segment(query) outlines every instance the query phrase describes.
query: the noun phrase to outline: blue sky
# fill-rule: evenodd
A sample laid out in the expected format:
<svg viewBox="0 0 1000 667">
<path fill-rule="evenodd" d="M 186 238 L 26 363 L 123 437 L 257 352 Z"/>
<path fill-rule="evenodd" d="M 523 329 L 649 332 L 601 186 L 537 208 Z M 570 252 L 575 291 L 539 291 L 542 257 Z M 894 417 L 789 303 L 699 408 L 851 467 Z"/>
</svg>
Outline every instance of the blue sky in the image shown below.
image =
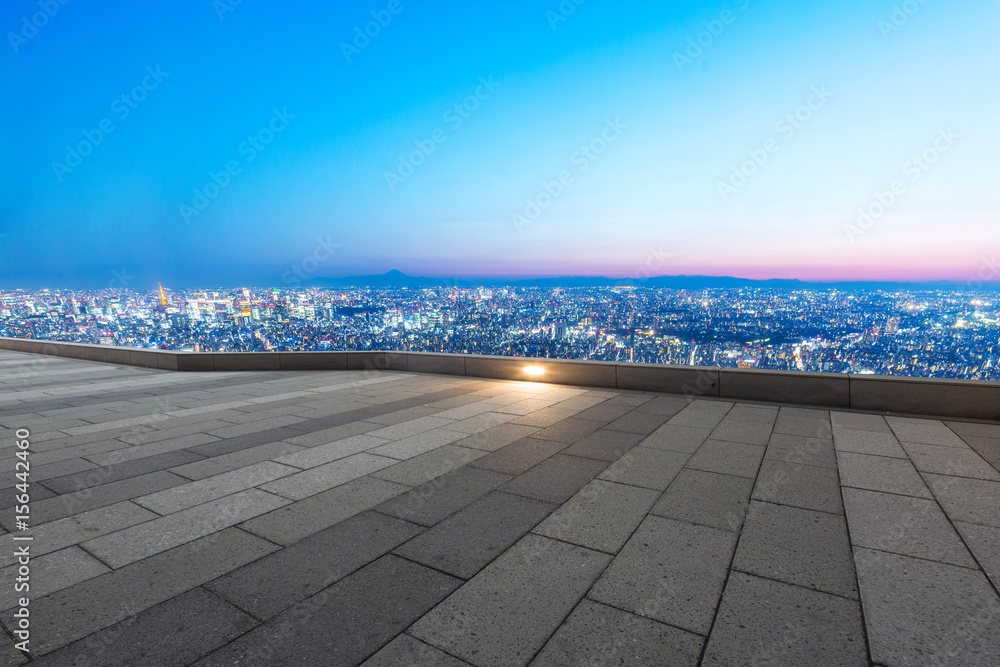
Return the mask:
<svg viewBox="0 0 1000 667">
<path fill-rule="evenodd" d="M 671 2 L 360 2 L 146 2 L 117 6 L 15 0 L 2 4 L 0 61 L 3 83 L 0 179 L 0 286 L 102 287 L 128 276 L 133 286 L 281 285 L 283 275 L 310 258 L 311 276 L 341 276 L 399 270 L 416 275 L 623 275 L 693 274 L 816 279 L 974 279 L 1000 248 L 996 156 L 1000 154 L 998 4 L 987 0 Z"/>
</svg>

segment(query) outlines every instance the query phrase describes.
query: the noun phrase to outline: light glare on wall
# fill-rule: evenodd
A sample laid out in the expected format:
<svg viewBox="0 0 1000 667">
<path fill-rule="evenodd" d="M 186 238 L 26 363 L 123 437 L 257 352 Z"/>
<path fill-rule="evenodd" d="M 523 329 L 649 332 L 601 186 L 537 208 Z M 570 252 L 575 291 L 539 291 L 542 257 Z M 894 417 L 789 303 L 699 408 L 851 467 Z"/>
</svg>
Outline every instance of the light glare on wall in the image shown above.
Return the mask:
<svg viewBox="0 0 1000 667">
<path fill-rule="evenodd" d="M 537 366 L 529 366 L 524 368 L 524 372 L 528 374 L 528 375 L 539 376 L 544 374 L 544 368 Z"/>
</svg>

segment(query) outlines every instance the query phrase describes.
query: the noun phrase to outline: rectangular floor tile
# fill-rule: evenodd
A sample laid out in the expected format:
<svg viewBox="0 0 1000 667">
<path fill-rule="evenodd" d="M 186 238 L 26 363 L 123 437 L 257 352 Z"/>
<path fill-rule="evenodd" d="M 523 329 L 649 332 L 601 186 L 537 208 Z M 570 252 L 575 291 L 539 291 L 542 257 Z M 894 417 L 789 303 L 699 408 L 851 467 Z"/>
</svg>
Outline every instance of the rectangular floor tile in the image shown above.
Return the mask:
<svg viewBox="0 0 1000 667">
<path fill-rule="evenodd" d="M 269 460 L 276 460 L 285 455 L 304 450 L 305 448 L 285 442 L 280 441 L 257 446 L 175 467 L 168 469 L 172 472 L 192 480 L 196 480 L 224 473 L 257 463 Z"/>
<path fill-rule="evenodd" d="M 201 459 L 200 455 L 192 453 L 186 450 L 179 450 L 136 460 L 98 468 L 45 481 L 43 485 L 59 494 L 70 493 L 84 489 L 122 480 L 152 472 L 180 465 Z"/>
<path fill-rule="evenodd" d="M 996 512 L 1000 504 L 1000 482 L 930 474 L 926 474 L 925 478 L 932 492 L 952 521 L 962 521 L 1000 527 L 1000 513 Z"/>
<path fill-rule="evenodd" d="M 1000 586 L 1000 528 L 956 521 L 953 523 L 986 574 L 991 580 L 995 586 Z"/>
<path fill-rule="evenodd" d="M 365 434 L 360 434 L 325 444 L 298 451 L 276 458 L 276 462 L 295 467 L 305 469 L 311 468 L 376 448 L 387 443 L 386 440 L 372 437 Z"/>
<path fill-rule="evenodd" d="M 644 447 L 637 447 L 628 452 L 599 475 L 599 479 L 633 485 L 663 491 L 667 488 L 690 457 L 686 454 L 667 450 L 660 450 Z"/>
<path fill-rule="evenodd" d="M 436 478 L 407 492 L 378 505 L 375 509 L 388 515 L 426 526 L 435 524 L 494 490 L 511 479 L 511 475 L 467 466 L 464 466 Z"/>
<path fill-rule="evenodd" d="M 755 481 L 748 478 L 687 469 L 680 472 L 651 512 L 656 515 L 732 531 L 740 531 Z"/>
<path fill-rule="evenodd" d="M 765 460 L 761 467 L 753 494 L 753 499 L 843 515 L 840 481 L 836 469 Z"/>
<path fill-rule="evenodd" d="M 108 567 L 95 559 L 76 545 L 54 552 L 31 558 L 30 565 L 29 598 L 38 598 L 111 571 Z M 19 598 L 24 596 L 24 592 L 17 592 L 13 584 L 18 576 L 17 570 L 20 565 L 14 564 L 0 570 L 0 579 L 11 584 L 0 588 L 0 610 L 6 610 L 17 605 Z"/>
<path fill-rule="evenodd" d="M 930 498 L 931 495 L 919 474 L 908 459 L 898 459 L 845 452 L 837 452 L 841 485 L 851 487 L 918 497 Z"/>
<path fill-rule="evenodd" d="M 371 449 L 371 453 L 399 460 L 406 460 L 433 450 L 444 445 L 453 443 L 465 437 L 464 433 L 442 429 L 428 431 L 379 446 Z"/>
<path fill-rule="evenodd" d="M 804 436 L 779 433 L 775 432 L 770 438 L 765 455 L 765 460 L 783 461 L 788 463 L 809 465 L 832 468 L 837 468 L 836 452 L 832 439 L 814 438 Z"/>
<path fill-rule="evenodd" d="M 604 429 L 600 429 L 586 436 L 574 444 L 566 448 L 562 453 L 606 461 L 614 461 L 631 449 L 643 439 L 642 435 L 627 432 Z"/>
<path fill-rule="evenodd" d="M 747 422 L 728 416 L 712 431 L 710 438 L 716 440 L 749 444 L 762 446 L 766 445 L 773 429 L 771 423 Z"/>
<path fill-rule="evenodd" d="M 533 426 L 505 423 L 467 436 L 454 442 L 455 446 L 476 449 L 492 452 L 497 450 L 521 439 L 535 434 L 541 429 Z"/>
<path fill-rule="evenodd" d="M 652 412 L 644 411 L 640 409 L 635 409 L 630 412 L 608 424 L 605 428 L 615 431 L 622 431 L 640 435 L 644 437 L 649 435 L 662 426 L 669 418 L 668 416 Z"/>
<path fill-rule="evenodd" d="M 834 429 L 834 444 L 838 452 L 848 452 L 906 459 L 906 454 L 894 436 L 890 433 L 886 433 L 867 431 Z"/>
<path fill-rule="evenodd" d="M 502 489 L 508 492 L 549 502 L 561 503 L 567 500 L 606 468 L 608 464 L 603 461 L 557 454 L 511 480 Z"/>
<path fill-rule="evenodd" d="M 907 442 L 963 448 L 965 444 L 958 435 L 939 420 L 929 419 L 921 419 L 890 416 L 885 418 L 898 440 Z"/>
<path fill-rule="evenodd" d="M 134 502 L 161 515 L 170 514 L 263 484 L 270 481 L 296 473 L 298 469 L 269 461 L 265 461 L 236 470 L 136 498 Z"/>
<path fill-rule="evenodd" d="M 711 428 L 703 428 L 667 423 L 642 441 L 640 446 L 692 454 L 707 440 L 711 432 Z"/>
<path fill-rule="evenodd" d="M 398 636 L 363 663 L 361 667 L 403 667 L 417 665 L 427 667 L 467 667 L 468 663 L 457 659 L 405 633 Z"/>
<path fill-rule="evenodd" d="M 415 457 L 403 462 L 399 462 L 373 473 L 376 477 L 393 482 L 410 486 L 418 486 L 469 463 L 485 455 L 486 451 L 453 445 L 445 445 L 424 454 Z"/>
<path fill-rule="evenodd" d="M 964 477 L 970 477 L 996 481 L 1000 481 L 1000 473 L 982 458 L 979 454 L 963 443 L 961 447 L 911 443 L 901 441 L 902 446 L 918 470 L 924 472 Z"/>
<path fill-rule="evenodd" d="M 846 429 L 885 433 L 891 433 L 891 430 L 883 417 L 879 415 L 831 411 L 830 416 L 833 427 L 837 429 Z"/>
<path fill-rule="evenodd" d="M 761 446 L 730 442 L 707 440 L 694 454 L 687 463 L 685 467 L 711 472 L 755 478 L 763 456 L 765 447 Z"/>
<path fill-rule="evenodd" d="M 540 440 L 532 437 L 527 437 L 519 440 L 478 459 L 470 464 L 475 467 L 487 469 L 507 474 L 518 475 L 566 448 L 568 444 L 560 442 Z"/>
<path fill-rule="evenodd" d="M 360 453 L 300 472 L 263 485 L 259 488 L 272 493 L 295 500 L 300 500 L 354 480 L 358 478 L 380 470 L 394 464 L 396 460 L 365 453 Z"/>
</svg>

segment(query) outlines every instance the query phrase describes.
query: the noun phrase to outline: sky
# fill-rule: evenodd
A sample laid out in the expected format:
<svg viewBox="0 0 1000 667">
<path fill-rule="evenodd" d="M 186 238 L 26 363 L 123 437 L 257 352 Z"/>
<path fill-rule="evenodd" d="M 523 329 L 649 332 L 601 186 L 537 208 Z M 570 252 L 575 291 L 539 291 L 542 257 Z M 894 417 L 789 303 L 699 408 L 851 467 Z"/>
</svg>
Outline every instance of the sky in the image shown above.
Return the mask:
<svg viewBox="0 0 1000 667">
<path fill-rule="evenodd" d="M 726 2 L 610 2 L 606 0 L 261 2 L 254 0 L 147 1 L 114 5 L 67 0 L 6 0 L 0 7 L 0 116 L 0 288 L 281 286 L 316 278 L 376 274 L 392 270 L 437 277 L 600 275 L 610 276 L 701 275 L 817 280 L 998 280 L 1000 108 L 1000 4 L 992 0 L 733 0 Z"/>
</svg>

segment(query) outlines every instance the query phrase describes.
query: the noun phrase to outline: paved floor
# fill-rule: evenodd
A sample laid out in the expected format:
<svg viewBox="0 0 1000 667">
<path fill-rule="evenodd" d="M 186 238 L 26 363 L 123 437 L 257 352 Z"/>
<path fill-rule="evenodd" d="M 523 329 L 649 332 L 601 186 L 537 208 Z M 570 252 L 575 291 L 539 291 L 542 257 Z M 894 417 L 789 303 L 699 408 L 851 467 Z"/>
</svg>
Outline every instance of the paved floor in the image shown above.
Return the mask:
<svg viewBox="0 0 1000 667">
<path fill-rule="evenodd" d="M 42 665 L 524 665 L 822 665 L 1000 664 L 1000 426 L 691 399 L 680 396 L 389 372 L 170 373 L 0 351 L 0 610 L 0 663 Z M 13 649 L 15 557 L 14 431 L 31 430 L 30 530 L 31 544 L 31 661 Z"/>
</svg>

